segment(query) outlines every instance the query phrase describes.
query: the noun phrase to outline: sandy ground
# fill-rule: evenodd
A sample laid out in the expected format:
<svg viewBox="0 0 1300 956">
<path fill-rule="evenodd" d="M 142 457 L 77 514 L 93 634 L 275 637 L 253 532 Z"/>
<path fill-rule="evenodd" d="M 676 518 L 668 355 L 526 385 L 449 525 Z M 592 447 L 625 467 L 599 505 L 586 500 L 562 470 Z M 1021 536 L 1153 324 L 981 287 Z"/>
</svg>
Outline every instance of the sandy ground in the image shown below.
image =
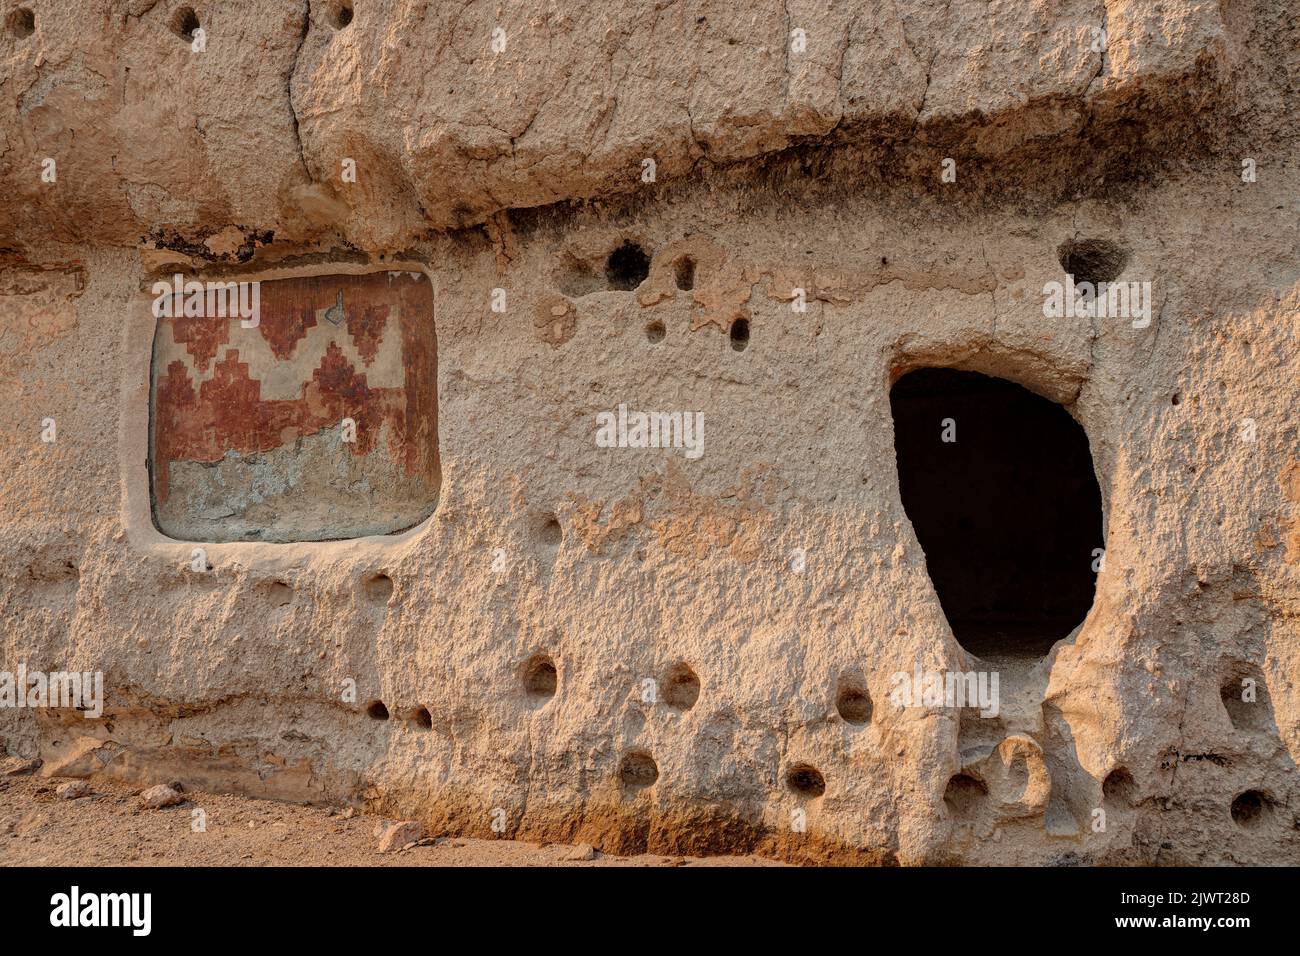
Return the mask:
<svg viewBox="0 0 1300 956">
<path fill-rule="evenodd" d="M 340 811 L 225 795 L 187 791 L 184 804 L 158 810 L 142 809 L 138 797 L 141 788 L 96 782 L 91 796 L 68 801 L 56 794 L 56 786 L 67 781 L 27 776 L 0 779 L 0 866 L 80 865 L 103 866 L 137 865 L 226 866 L 655 866 L 780 865 L 756 857 L 716 857 L 704 859 L 647 855 L 620 857 L 595 852 L 593 860 L 564 860 L 574 847 L 562 844 L 538 845 L 515 841 L 444 838 L 403 851 L 380 854 L 374 830 L 380 818 L 357 815 L 345 819 Z M 206 832 L 193 832 L 194 808 L 204 809 Z"/>
</svg>

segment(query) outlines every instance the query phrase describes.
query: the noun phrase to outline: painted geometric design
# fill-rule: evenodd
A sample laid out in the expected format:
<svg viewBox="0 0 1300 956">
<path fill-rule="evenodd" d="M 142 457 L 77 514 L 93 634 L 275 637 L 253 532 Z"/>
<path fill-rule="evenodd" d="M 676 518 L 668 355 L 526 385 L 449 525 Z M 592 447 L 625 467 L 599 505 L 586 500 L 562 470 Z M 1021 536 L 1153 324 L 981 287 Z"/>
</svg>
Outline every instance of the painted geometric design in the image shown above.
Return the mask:
<svg viewBox="0 0 1300 956">
<path fill-rule="evenodd" d="M 394 532 L 417 523 L 431 513 L 438 491 L 436 355 L 431 284 L 421 273 L 381 272 L 357 276 L 324 276 L 262 281 L 257 327 L 244 328 L 239 317 L 159 318 L 155 340 L 151 409 L 151 471 L 156 523 L 164 533 L 188 540 L 315 540 Z"/>
</svg>

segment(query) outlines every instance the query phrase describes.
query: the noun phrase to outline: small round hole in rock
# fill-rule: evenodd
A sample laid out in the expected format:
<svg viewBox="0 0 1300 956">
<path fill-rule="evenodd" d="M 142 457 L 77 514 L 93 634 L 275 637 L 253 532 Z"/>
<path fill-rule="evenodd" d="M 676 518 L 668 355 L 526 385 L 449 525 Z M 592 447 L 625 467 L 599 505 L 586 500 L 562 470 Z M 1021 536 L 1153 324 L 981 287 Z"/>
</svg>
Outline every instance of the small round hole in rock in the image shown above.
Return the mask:
<svg viewBox="0 0 1300 956">
<path fill-rule="evenodd" d="M 864 682 L 856 675 L 852 677 L 842 677 L 837 690 L 836 703 L 837 712 L 846 722 L 857 725 L 869 723 L 872 711 L 872 704 Z"/>
<path fill-rule="evenodd" d="M 292 602 L 293 591 L 289 585 L 281 581 L 276 581 L 271 584 L 269 588 L 269 596 L 270 602 L 273 607 L 280 607 L 288 605 Z"/>
<path fill-rule="evenodd" d="M 690 291 L 694 289 L 696 264 L 694 259 L 689 256 L 683 256 L 676 261 L 674 268 L 675 283 L 678 289 L 684 291 Z"/>
<path fill-rule="evenodd" d="M 1128 254 L 1120 247 L 1111 241 L 1096 239 L 1067 240 L 1058 249 L 1058 257 L 1063 270 L 1073 278 L 1076 285 L 1086 282 L 1094 285 L 1101 282 L 1111 282 L 1123 272 L 1128 260 Z"/>
<path fill-rule="evenodd" d="M 967 817 L 973 814 L 987 794 L 987 788 L 984 783 L 966 774 L 957 774 L 950 779 L 944 795 L 944 802 L 950 813 L 958 817 Z"/>
<path fill-rule="evenodd" d="M 525 665 L 523 672 L 523 681 L 525 693 L 528 697 L 536 701 L 543 701 L 554 696 L 558 682 L 557 670 L 553 661 L 547 655 L 534 655 Z"/>
<path fill-rule="evenodd" d="M 1257 826 L 1264 820 L 1271 803 L 1267 797 L 1259 791 L 1251 790 L 1238 795 L 1231 803 L 1231 817 L 1238 825 L 1249 829 Z"/>
<path fill-rule="evenodd" d="M 428 709 L 422 705 L 412 710 L 409 717 L 410 721 L 422 729 L 427 730 L 432 729 L 432 718 Z"/>
<path fill-rule="evenodd" d="M 366 708 L 366 712 L 367 716 L 374 720 L 381 721 L 385 721 L 389 719 L 389 712 L 385 704 L 382 701 L 376 700 L 368 704 Z"/>
<path fill-rule="evenodd" d="M 652 343 L 658 343 L 663 341 L 666 335 L 666 329 L 664 323 L 657 321 L 647 324 L 646 331 L 647 340 Z"/>
<path fill-rule="evenodd" d="M 685 711 L 694 706 L 698 699 L 701 687 L 699 678 L 686 663 L 678 663 L 672 667 L 664 678 L 663 695 L 664 701 L 672 707 Z"/>
<path fill-rule="evenodd" d="M 387 604 L 392 596 L 394 588 L 392 579 L 387 574 L 379 573 L 368 578 L 364 585 L 365 594 L 370 601 L 376 604 Z"/>
<path fill-rule="evenodd" d="M 645 753 L 636 752 L 627 754 L 623 759 L 620 768 L 620 780 L 624 788 L 631 790 L 640 790 L 652 785 L 657 781 L 659 773 L 657 765 L 651 756 Z"/>
<path fill-rule="evenodd" d="M 748 347 L 750 336 L 749 320 L 745 319 L 737 319 L 731 326 L 729 336 L 732 349 L 736 351 L 743 351 Z"/>
<path fill-rule="evenodd" d="M 786 783 L 790 790 L 803 797 L 810 798 L 820 797 L 825 793 L 826 785 L 823 775 L 815 768 L 806 764 L 800 764 L 791 768 L 786 777 Z"/>
<path fill-rule="evenodd" d="M 561 544 L 563 537 L 562 528 L 557 518 L 553 515 L 544 515 L 539 518 L 536 525 L 536 533 L 538 542 L 547 548 L 556 548 Z"/>
<path fill-rule="evenodd" d="M 1103 782 L 1103 797 L 1106 803 L 1116 803 L 1131 806 L 1135 803 L 1136 791 L 1136 784 L 1131 774 L 1125 768 L 1116 768 L 1107 775 Z"/>
<path fill-rule="evenodd" d="M 33 11 L 27 8 L 17 8 L 10 12 L 6 18 L 6 25 L 9 32 L 13 37 L 20 39 L 25 38 L 33 34 L 35 29 L 35 17 Z"/>
<path fill-rule="evenodd" d="M 350 25 L 353 19 L 353 9 L 351 0 L 337 0 L 332 6 L 330 12 L 330 19 L 334 27 L 339 30 L 343 29 Z"/>
<path fill-rule="evenodd" d="M 174 12 L 170 22 L 172 31 L 178 36 L 187 42 L 193 42 L 195 31 L 201 28 L 201 24 L 194 10 L 189 7 L 181 7 Z"/>
<path fill-rule="evenodd" d="M 637 243 L 625 242 L 609 254 L 606 265 L 606 277 L 610 289 L 618 291 L 631 291 L 637 288 L 649 275 L 650 260 L 645 251 Z"/>
</svg>

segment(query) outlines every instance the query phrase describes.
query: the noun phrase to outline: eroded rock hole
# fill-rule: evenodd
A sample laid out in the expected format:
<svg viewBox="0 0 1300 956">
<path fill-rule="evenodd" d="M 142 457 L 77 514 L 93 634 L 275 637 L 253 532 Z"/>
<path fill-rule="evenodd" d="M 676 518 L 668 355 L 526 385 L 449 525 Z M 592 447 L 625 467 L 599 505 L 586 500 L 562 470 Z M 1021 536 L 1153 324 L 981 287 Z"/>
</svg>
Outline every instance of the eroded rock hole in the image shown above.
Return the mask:
<svg viewBox="0 0 1300 956">
<path fill-rule="evenodd" d="M 701 687 L 699 678 L 687 664 L 680 663 L 673 666 L 665 676 L 662 691 L 664 701 L 670 706 L 683 711 L 688 710 L 694 706 L 700 694 Z"/>
<path fill-rule="evenodd" d="M 268 587 L 269 601 L 272 607 L 281 607 L 286 606 L 292 603 L 293 592 L 291 586 L 282 581 L 275 581 Z"/>
<path fill-rule="evenodd" d="M 193 42 L 195 31 L 202 27 L 195 11 L 189 7 L 181 7 L 174 12 L 171 19 L 171 28 L 174 33 L 187 42 Z"/>
<path fill-rule="evenodd" d="M 548 514 L 538 517 L 535 526 L 535 531 L 538 542 L 544 547 L 550 549 L 558 548 L 563 538 L 562 526 L 554 515 Z"/>
<path fill-rule="evenodd" d="M 6 25 L 9 32 L 13 37 L 20 39 L 25 38 L 33 34 L 35 29 L 35 17 L 33 11 L 27 8 L 18 8 L 11 11 L 6 18 Z"/>
<path fill-rule="evenodd" d="M 367 578 L 363 586 L 367 599 L 377 605 L 387 605 L 392 597 L 394 587 L 392 579 L 386 574 L 378 573 Z"/>
<path fill-rule="evenodd" d="M 523 683 L 526 696 L 534 702 L 543 702 L 555 696 L 558 681 L 557 670 L 553 661 L 548 656 L 540 654 L 529 659 L 524 666 L 523 675 Z"/>
<path fill-rule="evenodd" d="M 960 818 L 968 818 L 974 815 L 988 794 L 987 786 L 981 781 L 967 774 L 957 774 L 952 777 L 947 785 L 943 799 L 946 807 L 953 816 Z"/>
<path fill-rule="evenodd" d="M 860 675 L 842 675 L 838 683 L 836 695 L 836 709 L 842 719 L 851 724 L 863 725 L 869 722 L 872 711 L 872 704 L 864 681 Z"/>
<path fill-rule="evenodd" d="M 385 721 L 389 719 L 389 712 L 385 704 L 382 701 L 376 700 L 369 703 L 366 708 L 366 712 L 367 716 L 374 720 L 381 721 Z"/>
<path fill-rule="evenodd" d="M 350 25 L 353 19 L 353 8 L 350 0 L 338 0 L 332 6 L 330 12 L 331 21 L 334 27 L 339 30 L 343 29 Z"/>
<path fill-rule="evenodd" d="M 731 348 L 736 351 L 744 351 L 748 346 L 750 338 L 750 328 L 748 319 L 739 319 L 731 324 L 729 335 Z"/>
<path fill-rule="evenodd" d="M 666 335 L 666 328 L 664 323 L 656 320 L 648 324 L 646 328 L 646 333 L 648 341 L 656 344 L 663 341 Z"/>
<path fill-rule="evenodd" d="M 1136 784 L 1131 774 L 1125 768 L 1116 768 L 1105 777 L 1102 788 L 1104 801 L 1109 804 L 1115 804 L 1123 806 L 1132 806 L 1136 801 Z"/>
<path fill-rule="evenodd" d="M 426 730 L 431 729 L 433 724 L 431 715 L 428 709 L 422 705 L 412 710 L 409 716 L 410 721 L 420 728 Z"/>
<path fill-rule="evenodd" d="M 791 768 L 787 773 L 786 780 L 787 785 L 791 791 L 805 798 L 816 798 L 821 796 L 825 793 L 826 785 L 823 775 L 815 768 L 807 764 L 800 764 Z"/>
<path fill-rule="evenodd" d="M 1240 731 L 1276 733 L 1276 725 L 1270 697 L 1260 669 L 1251 665 L 1240 665 L 1232 670 L 1222 685 L 1220 691 L 1221 700 L 1234 729 Z"/>
<path fill-rule="evenodd" d="M 636 752 L 625 755 L 620 766 L 620 781 L 624 789 L 630 791 L 637 791 L 653 785 L 658 780 L 659 772 L 656 763 L 650 755 L 642 752 Z"/>
<path fill-rule="evenodd" d="M 690 291 L 694 289 L 696 264 L 694 259 L 689 256 L 683 256 L 674 263 L 674 271 L 675 283 L 678 289 L 684 291 Z"/>
<path fill-rule="evenodd" d="M 633 291 L 648 277 L 650 265 L 649 257 L 640 245 L 630 242 L 625 242 L 613 251 L 608 257 L 605 272 L 609 288 L 618 291 Z"/>
<path fill-rule="evenodd" d="M 1063 270 L 1074 278 L 1076 285 L 1085 282 L 1095 285 L 1100 282 L 1110 282 L 1118 278 L 1127 264 L 1128 254 L 1120 247 L 1111 241 L 1095 239 L 1067 240 L 1058 249 L 1058 257 Z"/>
<path fill-rule="evenodd" d="M 1271 803 L 1267 796 L 1259 791 L 1251 790 L 1239 794 L 1232 802 L 1230 811 L 1233 820 L 1240 826 L 1248 829 L 1256 827 L 1262 823 L 1265 819 Z"/>
<path fill-rule="evenodd" d="M 928 367 L 899 377 L 890 394 L 901 500 L 923 550 L 929 575 L 955 637 L 966 650 L 994 664 L 1038 659 L 1082 622 L 1091 606 L 1095 588 L 1094 562 L 1103 543 L 1101 499 L 1085 432 L 1061 406 L 1008 381 L 966 371 Z"/>
</svg>

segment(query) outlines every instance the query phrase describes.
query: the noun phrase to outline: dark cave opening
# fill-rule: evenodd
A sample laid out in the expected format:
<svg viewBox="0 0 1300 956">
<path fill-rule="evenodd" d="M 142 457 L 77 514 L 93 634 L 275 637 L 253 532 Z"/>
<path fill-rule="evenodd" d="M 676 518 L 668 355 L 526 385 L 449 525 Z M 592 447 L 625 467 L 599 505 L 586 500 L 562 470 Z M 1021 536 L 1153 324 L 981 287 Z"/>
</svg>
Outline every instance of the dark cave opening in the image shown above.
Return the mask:
<svg viewBox="0 0 1300 956">
<path fill-rule="evenodd" d="M 650 257 L 641 246 L 630 241 L 626 241 L 608 255 L 605 272 L 610 289 L 618 291 L 633 291 L 648 277 L 650 268 Z"/>
<path fill-rule="evenodd" d="M 1094 564 L 1103 545 L 1102 504 L 1085 431 L 1062 406 L 1009 381 L 969 371 L 927 367 L 900 376 L 890 393 L 901 500 L 925 554 L 927 569 L 955 638 L 967 651 L 989 661 L 1038 659 L 1082 622 L 1093 603 L 1096 579 Z"/>
</svg>

